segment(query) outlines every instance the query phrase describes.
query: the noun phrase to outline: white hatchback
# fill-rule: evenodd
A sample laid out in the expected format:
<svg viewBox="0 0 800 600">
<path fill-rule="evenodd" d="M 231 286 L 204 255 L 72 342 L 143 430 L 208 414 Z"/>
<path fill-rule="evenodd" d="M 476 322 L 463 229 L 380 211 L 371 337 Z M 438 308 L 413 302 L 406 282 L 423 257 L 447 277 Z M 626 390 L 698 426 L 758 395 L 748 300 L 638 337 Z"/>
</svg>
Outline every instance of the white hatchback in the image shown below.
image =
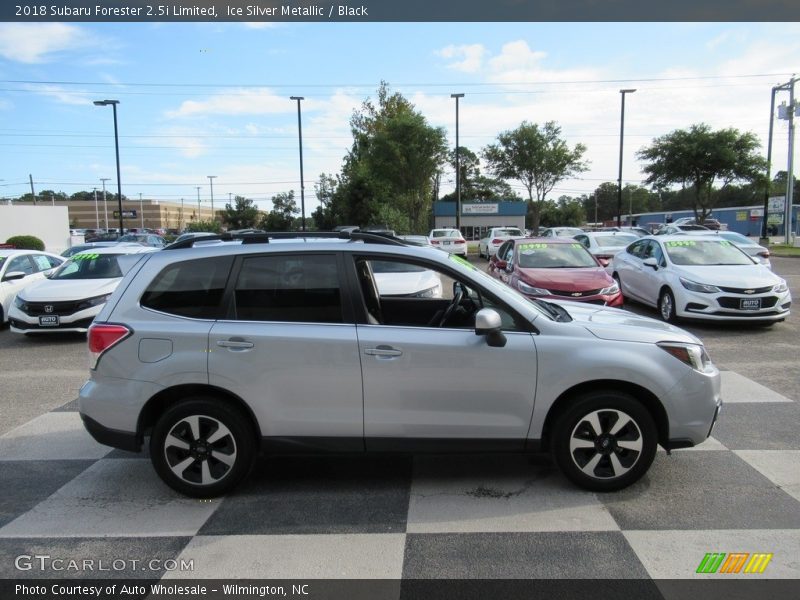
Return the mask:
<svg viewBox="0 0 800 600">
<path fill-rule="evenodd" d="M 657 308 L 662 320 L 673 321 L 677 318 L 771 323 L 783 320 L 790 315 L 791 297 L 786 281 L 752 258 L 730 241 L 710 236 L 661 235 L 639 239 L 615 255 L 608 268 L 619 284 L 625 298 L 632 299 Z"/>
<path fill-rule="evenodd" d="M 123 277 L 138 259 L 136 255 L 156 251 L 155 248 L 137 245 L 96 248 L 76 254 L 64 263 L 47 278 L 33 283 L 17 294 L 9 311 L 10 331 L 24 334 L 62 332 L 85 332 Z"/>
</svg>

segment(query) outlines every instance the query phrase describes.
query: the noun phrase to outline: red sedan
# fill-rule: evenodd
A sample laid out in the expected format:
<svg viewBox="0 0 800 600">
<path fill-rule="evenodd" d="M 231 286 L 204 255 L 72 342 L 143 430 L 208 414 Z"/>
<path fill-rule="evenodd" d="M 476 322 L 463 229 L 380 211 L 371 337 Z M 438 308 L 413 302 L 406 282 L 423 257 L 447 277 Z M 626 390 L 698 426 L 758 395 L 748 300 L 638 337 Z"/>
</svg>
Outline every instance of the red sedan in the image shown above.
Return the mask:
<svg viewBox="0 0 800 600">
<path fill-rule="evenodd" d="M 579 301 L 621 308 L 624 300 L 617 284 L 598 262 L 580 243 L 570 239 L 546 238 L 510 239 L 500 247 L 489 263 L 488 273 L 529 297 Z"/>
</svg>

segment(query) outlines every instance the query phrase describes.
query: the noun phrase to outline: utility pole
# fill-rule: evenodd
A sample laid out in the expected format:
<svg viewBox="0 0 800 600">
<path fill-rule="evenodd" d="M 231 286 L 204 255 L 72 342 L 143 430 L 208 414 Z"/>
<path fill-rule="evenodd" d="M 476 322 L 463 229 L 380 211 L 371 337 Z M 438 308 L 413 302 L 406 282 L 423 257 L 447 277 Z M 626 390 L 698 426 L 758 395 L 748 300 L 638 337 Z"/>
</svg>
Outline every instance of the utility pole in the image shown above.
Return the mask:
<svg viewBox="0 0 800 600">
<path fill-rule="evenodd" d="M 143 205 L 142 194 L 140 191 L 139 195 L 140 199 L 140 208 L 141 228 L 144 229 L 144 216 Z"/>
<path fill-rule="evenodd" d="M 109 225 L 108 223 L 107 204 L 106 189 L 105 182 L 110 180 L 110 178 L 101 178 L 102 185 L 103 189 L 104 215 L 104 227 L 107 233 Z"/>
<path fill-rule="evenodd" d="M 794 119 L 796 107 L 795 104 L 794 87 L 796 79 L 793 76 L 789 83 L 790 89 L 789 116 L 789 139 L 788 156 L 787 179 L 787 186 L 784 219 L 785 245 L 791 245 L 791 223 L 794 181 L 793 170 L 794 140 Z"/>
<path fill-rule="evenodd" d="M 201 186 L 197 186 L 196 188 L 197 192 L 197 196 L 198 216 L 198 221 L 202 220 L 201 213 L 201 207 L 200 192 Z"/>
<path fill-rule="evenodd" d="M 304 233 L 306 230 L 305 210 L 304 197 L 304 187 L 303 164 L 302 139 L 301 105 L 301 102 L 305 97 L 293 96 L 289 99 L 297 101 L 298 125 L 299 151 L 300 163 L 300 181 L 301 203 L 301 229 Z"/>
<path fill-rule="evenodd" d="M 621 99 L 621 110 L 620 133 L 619 169 L 618 187 L 617 226 L 621 228 L 622 195 L 622 175 L 623 153 L 624 124 L 625 110 L 625 95 L 628 93 L 634 93 L 637 89 L 620 89 Z M 631 213 L 632 211 L 632 203 L 631 205 Z"/>
<path fill-rule="evenodd" d="M 210 184 L 210 188 L 211 210 L 211 220 L 214 221 L 216 220 L 214 209 L 213 183 L 213 179 L 218 176 L 207 176 L 209 180 Z"/>
<path fill-rule="evenodd" d="M 184 224 L 184 198 L 181 198 L 181 207 L 179 223 L 179 232 L 182 232 L 184 227 L 183 222 Z"/>
<path fill-rule="evenodd" d="M 767 162 L 766 184 L 765 188 L 763 214 L 762 229 L 760 243 L 766 247 L 769 247 L 768 225 L 767 221 L 768 217 L 769 198 L 771 185 L 770 174 L 772 155 L 772 144 L 773 134 L 775 97 L 776 93 L 782 86 L 774 86 L 771 91 L 770 116 L 768 139 Z"/>
<path fill-rule="evenodd" d="M 456 103 L 456 185 L 456 228 L 460 233 L 461 229 L 461 198 L 460 165 L 459 136 L 459 99 L 464 97 L 465 93 L 455 93 L 450 96 L 455 99 Z"/>
<path fill-rule="evenodd" d="M 94 201 L 95 205 L 96 223 L 96 228 L 99 229 L 99 215 L 98 208 L 97 193 L 97 189 L 95 186 L 93 189 Z"/>
<path fill-rule="evenodd" d="M 36 204 L 36 197 L 32 178 L 32 174 L 29 174 L 29 177 L 31 192 L 34 207 Z"/>
</svg>

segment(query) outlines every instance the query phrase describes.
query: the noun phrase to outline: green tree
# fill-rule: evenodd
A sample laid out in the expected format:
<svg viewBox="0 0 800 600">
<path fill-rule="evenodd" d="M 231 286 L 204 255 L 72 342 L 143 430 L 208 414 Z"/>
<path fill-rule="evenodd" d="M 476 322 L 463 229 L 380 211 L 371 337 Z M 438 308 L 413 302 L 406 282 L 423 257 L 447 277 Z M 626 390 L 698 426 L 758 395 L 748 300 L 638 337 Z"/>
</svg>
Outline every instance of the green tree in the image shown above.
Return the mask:
<svg viewBox="0 0 800 600">
<path fill-rule="evenodd" d="M 317 208 L 311 214 L 315 227 L 321 230 L 332 230 L 337 224 L 337 218 L 333 211 L 333 201 L 338 185 L 337 178 L 322 172 L 314 186 L 315 194 L 319 204 Z"/>
<path fill-rule="evenodd" d="M 261 229 L 269 231 L 288 231 L 294 229 L 295 215 L 301 213 L 294 198 L 294 191 L 292 190 L 287 193 L 283 192 L 272 197 L 273 209 L 263 217 L 260 225 Z"/>
<path fill-rule="evenodd" d="M 226 203 L 224 212 L 222 210 L 222 220 L 226 224 L 228 229 L 234 230 L 239 229 L 253 228 L 259 220 L 260 212 L 252 199 L 248 199 L 238 195 L 234 197 L 234 204 Z"/>
<path fill-rule="evenodd" d="M 190 232 L 202 232 L 221 233 L 221 224 L 217 221 L 213 220 L 191 220 L 186 224 L 185 231 Z"/>
<path fill-rule="evenodd" d="M 350 120 L 354 142 L 345 160 L 333 200 L 332 213 L 345 224 L 371 225 L 378 219 L 382 204 L 389 204 L 397 210 L 392 214 L 405 215 L 409 224 L 401 229 L 421 230 L 426 228 L 433 199 L 434 182 L 445 159 L 446 147 L 444 129 L 430 126 L 422 114 L 416 111 L 413 105 L 399 93 L 390 94 L 387 83 L 383 82 L 378 90 L 377 103 L 367 98 Z"/>
<path fill-rule="evenodd" d="M 561 129 L 555 122 L 549 121 L 540 128 L 538 124 L 523 123 L 516 129 L 498 134 L 498 143 L 487 146 L 483 152 L 489 168 L 496 176 L 520 181 L 528 192 L 528 202 L 531 228 L 538 235 L 540 220 L 540 214 L 549 193 L 562 180 L 587 170 L 587 163 L 581 159 L 586 150 L 585 145 L 577 144 L 571 150 L 561 136 Z"/>
<path fill-rule="evenodd" d="M 678 184 L 684 190 L 692 190 L 692 205 L 697 221 L 701 224 L 713 209 L 717 196 L 714 185 L 719 182 L 723 188 L 735 181 L 755 182 L 763 180 L 763 173 L 766 168 L 766 161 L 756 152 L 760 145 L 757 136 L 751 132 L 743 133 L 734 128 L 723 129 L 715 131 L 705 124 L 693 125 L 687 130 L 677 130 L 655 139 L 651 145 L 644 148 L 636 154 L 639 159 L 646 162 L 643 171 L 648 175 L 645 184 L 666 187 Z"/>
<path fill-rule="evenodd" d="M 459 147 L 461 197 L 462 201 L 496 201 L 501 200 L 514 201 L 522 200 L 513 190 L 509 184 L 501 179 L 487 177 L 482 174 L 480 168 L 480 159 L 476 154 L 466 147 Z M 441 201 L 452 202 L 457 201 L 457 193 L 456 190 L 440 198 Z M 448 161 L 456 171 L 456 153 L 453 149 L 448 155 Z"/>
</svg>

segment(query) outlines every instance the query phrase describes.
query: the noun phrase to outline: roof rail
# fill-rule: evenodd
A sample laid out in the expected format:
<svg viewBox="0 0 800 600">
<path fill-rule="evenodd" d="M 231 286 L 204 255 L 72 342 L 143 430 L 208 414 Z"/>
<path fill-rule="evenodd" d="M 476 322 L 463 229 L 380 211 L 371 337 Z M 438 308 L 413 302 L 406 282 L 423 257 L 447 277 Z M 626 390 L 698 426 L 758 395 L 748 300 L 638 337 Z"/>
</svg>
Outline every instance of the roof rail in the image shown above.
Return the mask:
<svg viewBox="0 0 800 600">
<path fill-rule="evenodd" d="M 405 246 L 406 242 L 393 236 L 377 233 L 369 233 L 357 231 L 341 231 L 337 232 L 319 231 L 310 232 L 294 231 L 282 231 L 278 232 L 248 233 L 236 234 L 226 233 L 190 238 L 179 242 L 175 242 L 165 247 L 164 250 L 174 250 L 193 247 L 198 242 L 220 241 L 225 242 L 240 240 L 242 244 L 269 243 L 271 239 L 296 239 L 300 240 L 309 238 L 320 239 L 341 239 L 374 243 L 379 244 Z"/>
</svg>

